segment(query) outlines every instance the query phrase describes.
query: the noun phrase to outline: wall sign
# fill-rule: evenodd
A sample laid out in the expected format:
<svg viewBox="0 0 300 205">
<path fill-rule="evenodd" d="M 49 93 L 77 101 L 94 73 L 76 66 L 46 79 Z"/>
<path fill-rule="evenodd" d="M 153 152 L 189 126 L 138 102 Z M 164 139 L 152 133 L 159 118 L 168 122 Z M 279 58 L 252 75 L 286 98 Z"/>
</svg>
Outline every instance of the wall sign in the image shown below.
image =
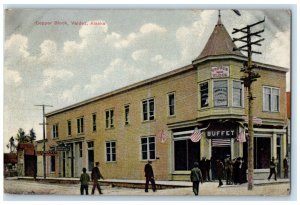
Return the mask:
<svg viewBox="0 0 300 205">
<path fill-rule="evenodd" d="M 206 137 L 209 138 L 231 138 L 236 137 L 236 133 L 234 129 L 229 129 L 231 130 L 207 130 L 206 133 Z"/>
<path fill-rule="evenodd" d="M 228 66 L 213 66 L 211 70 L 211 77 L 214 78 L 225 78 L 229 77 L 229 73 L 230 67 Z"/>
</svg>

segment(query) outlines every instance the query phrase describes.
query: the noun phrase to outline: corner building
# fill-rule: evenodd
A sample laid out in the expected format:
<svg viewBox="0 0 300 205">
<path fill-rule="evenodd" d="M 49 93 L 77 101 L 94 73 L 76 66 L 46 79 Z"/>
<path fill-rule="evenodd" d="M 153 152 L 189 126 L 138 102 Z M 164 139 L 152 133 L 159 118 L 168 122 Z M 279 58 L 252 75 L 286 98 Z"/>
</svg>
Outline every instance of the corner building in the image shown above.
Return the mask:
<svg viewBox="0 0 300 205">
<path fill-rule="evenodd" d="M 47 157 L 47 175 L 59 177 L 79 177 L 83 166 L 90 172 L 95 161 L 100 161 L 100 169 L 106 179 L 144 179 L 144 165 L 149 160 L 153 160 L 152 164 L 157 180 L 189 180 L 189 174 L 194 162 L 199 161 L 204 157 L 211 160 L 212 173 L 214 176 L 214 160 L 223 159 L 228 155 L 233 159 L 237 157 L 243 157 L 247 162 L 247 142 L 241 143 L 237 139 L 240 133 L 247 133 L 247 124 L 248 106 L 247 91 L 240 80 L 243 74 L 240 70 L 247 59 L 240 51 L 233 51 L 235 46 L 220 18 L 200 55 L 188 65 L 169 72 L 125 87 L 75 104 L 46 114 L 48 143 L 46 149 L 55 149 L 55 146 L 65 144 L 69 149 L 60 151 L 56 156 Z M 273 156 L 278 161 L 277 171 L 282 174 L 283 166 L 282 161 L 287 154 L 286 135 L 286 76 L 287 68 L 261 63 L 253 62 L 262 68 L 258 71 L 261 76 L 253 85 L 255 122 L 254 129 L 254 166 L 255 178 L 266 178 L 269 172 L 269 161 Z M 201 140 L 193 143 L 190 138 L 196 128 L 203 130 Z"/>
</svg>

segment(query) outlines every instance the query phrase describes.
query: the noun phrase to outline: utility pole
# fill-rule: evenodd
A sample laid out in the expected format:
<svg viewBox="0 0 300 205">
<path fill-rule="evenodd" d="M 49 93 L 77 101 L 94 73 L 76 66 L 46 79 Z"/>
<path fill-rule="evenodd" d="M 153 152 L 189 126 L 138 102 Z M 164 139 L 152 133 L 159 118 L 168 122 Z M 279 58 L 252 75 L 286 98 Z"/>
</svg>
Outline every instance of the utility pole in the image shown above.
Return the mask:
<svg viewBox="0 0 300 205">
<path fill-rule="evenodd" d="M 45 147 L 46 149 L 45 142 L 45 124 L 46 126 L 45 119 L 45 107 L 54 107 L 51 105 L 47 105 L 44 104 L 40 105 L 36 105 L 34 106 L 39 106 L 43 107 L 43 123 L 39 125 L 43 125 L 43 167 L 44 179 L 46 179 L 46 159 L 45 150 L 46 152 Z"/>
<path fill-rule="evenodd" d="M 253 190 L 253 175 L 254 166 L 253 149 L 254 141 L 253 118 L 253 102 L 254 98 L 252 88 L 252 83 L 257 80 L 260 76 L 257 72 L 254 71 L 255 68 L 260 68 L 256 65 L 252 64 L 252 53 L 259 54 L 263 54 L 260 52 L 252 50 L 252 45 L 261 46 L 260 42 L 265 40 L 263 37 L 262 39 L 260 33 L 264 32 L 264 29 L 251 33 L 251 28 L 265 22 L 265 19 L 263 20 L 247 26 L 243 28 L 239 29 L 234 28 L 232 34 L 238 33 L 239 32 L 246 35 L 239 38 L 233 38 L 233 42 L 238 41 L 246 44 L 236 49 L 242 51 L 247 52 L 248 62 L 244 62 L 243 68 L 241 68 L 241 72 L 243 72 L 246 74 L 241 79 L 244 85 L 248 91 L 248 132 L 249 136 L 248 145 L 248 190 Z M 252 37 L 259 37 L 260 39 L 252 41 Z"/>
</svg>

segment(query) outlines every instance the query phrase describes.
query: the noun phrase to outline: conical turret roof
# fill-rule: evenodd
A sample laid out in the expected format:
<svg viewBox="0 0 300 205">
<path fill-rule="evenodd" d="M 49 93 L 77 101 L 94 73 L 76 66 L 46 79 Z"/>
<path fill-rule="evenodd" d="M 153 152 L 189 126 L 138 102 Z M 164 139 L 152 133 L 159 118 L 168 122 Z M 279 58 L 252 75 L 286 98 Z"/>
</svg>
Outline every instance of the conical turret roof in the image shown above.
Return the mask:
<svg viewBox="0 0 300 205">
<path fill-rule="evenodd" d="M 220 16 L 217 24 L 216 24 L 214 29 L 205 46 L 201 53 L 195 60 L 198 60 L 209 56 L 230 55 L 235 55 L 245 57 L 239 50 L 235 50 L 233 49 L 238 47 L 233 43 L 231 38 L 225 27 L 222 23 L 220 18 Z"/>
</svg>

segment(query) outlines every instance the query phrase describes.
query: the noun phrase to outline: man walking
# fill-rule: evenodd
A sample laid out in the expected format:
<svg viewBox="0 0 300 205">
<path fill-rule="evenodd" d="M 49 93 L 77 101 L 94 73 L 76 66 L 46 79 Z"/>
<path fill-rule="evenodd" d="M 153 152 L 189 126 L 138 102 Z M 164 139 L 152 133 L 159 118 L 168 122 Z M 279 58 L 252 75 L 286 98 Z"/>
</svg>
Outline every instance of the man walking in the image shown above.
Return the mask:
<svg viewBox="0 0 300 205">
<path fill-rule="evenodd" d="M 224 170 L 224 166 L 223 162 L 219 159 L 217 159 L 216 164 L 216 169 L 217 175 L 219 182 L 218 188 L 219 186 L 220 188 L 223 184 L 222 179 Z"/>
<path fill-rule="evenodd" d="M 100 174 L 99 166 L 99 162 L 96 162 L 96 166 L 92 169 L 91 177 L 93 181 L 92 195 L 93 193 L 94 195 L 94 193 L 96 186 L 99 192 L 99 194 L 104 194 L 101 191 L 100 185 L 98 181 L 98 179 L 102 178 L 103 179 L 104 179 L 101 173 Z"/>
<path fill-rule="evenodd" d="M 275 167 L 276 167 L 275 162 L 275 160 L 273 156 L 272 159 L 270 162 L 270 173 L 268 179 L 269 181 L 273 174 L 275 175 L 274 180 L 275 178 L 275 182 L 277 180 L 276 176 L 276 172 Z"/>
<path fill-rule="evenodd" d="M 286 156 L 286 157 L 283 161 L 284 174 L 284 178 L 288 178 L 288 174 L 289 166 L 288 156 Z"/>
<path fill-rule="evenodd" d="M 202 184 L 203 182 L 201 171 L 199 168 L 199 166 L 198 162 L 194 162 L 194 167 L 191 171 L 190 178 L 193 184 L 193 191 L 195 195 L 198 195 L 199 191 L 199 185 L 200 181 Z"/>
<path fill-rule="evenodd" d="M 148 192 L 149 180 L 151 183 L 153 192 L 154 192 L 156 191 L 156 187 L 155 183 L 153 170 L 151 164 L 152 162 L 149 160 L 147 164 L 145 165 L 144 169 L 146 181 L 145 188 L 145 192 Z"/>
</svg>

